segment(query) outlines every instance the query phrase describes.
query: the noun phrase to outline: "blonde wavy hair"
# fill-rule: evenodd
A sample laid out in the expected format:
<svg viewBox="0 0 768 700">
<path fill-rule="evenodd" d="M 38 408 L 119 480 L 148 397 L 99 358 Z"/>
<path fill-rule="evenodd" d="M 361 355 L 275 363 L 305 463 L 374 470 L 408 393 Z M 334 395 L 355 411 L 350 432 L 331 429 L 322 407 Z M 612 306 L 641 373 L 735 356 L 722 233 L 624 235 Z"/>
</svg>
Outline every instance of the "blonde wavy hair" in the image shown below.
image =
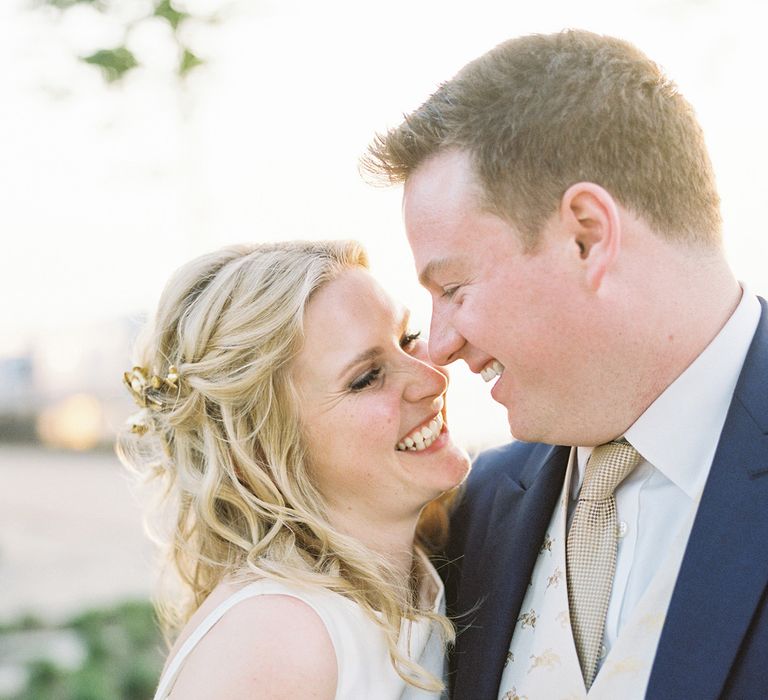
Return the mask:
<svg viewBox="0 0 768 700">
<path fill-rule="evenodd" d="M 386 634 L 391 660 L 399 675 L 412 685 L 428 690 L 440 690 L 443 683 L 399 651 L 397 643 L 403 619 L 430 618 L 442 632 L 446 644 L 453 641 L 453 626 L 444 616 L 420 609 L 413 582 L 397 580 L 386 560 L 355 539 L 335 530 L 329 523 L 323 498 L 314 484 L 299 415 L 299 399 L 291 377 L 291 363 L 302 347 L 304 310 L 314 293 L 346 269 L 368 266 L 365 250 L 354 241 L 330 241 L 231 246 L 202 256 L 184 265 L 173 275 L 162 294 L 154 321 L 147 326 L 136 345 L 134 363 L 149 375 L 180 377 L 174 384 L 147 385 L 149 402 L 118 437 L 117 452 L 126 467 L 162 485 L 160 508 L 174 516 L 163 540 L 167 574 L 181 584 L 183 594 L 173 602 L 157 598 L 158 615 L 169 638 L 179 630 L 225 576 L 246 580 L 261 577 L 326 588 L 355 601 Z M 437 500 L 424 509 L 416 537 L 427 548 L 442 544 L 447 524 L 445 503 Z"/>
</svg>

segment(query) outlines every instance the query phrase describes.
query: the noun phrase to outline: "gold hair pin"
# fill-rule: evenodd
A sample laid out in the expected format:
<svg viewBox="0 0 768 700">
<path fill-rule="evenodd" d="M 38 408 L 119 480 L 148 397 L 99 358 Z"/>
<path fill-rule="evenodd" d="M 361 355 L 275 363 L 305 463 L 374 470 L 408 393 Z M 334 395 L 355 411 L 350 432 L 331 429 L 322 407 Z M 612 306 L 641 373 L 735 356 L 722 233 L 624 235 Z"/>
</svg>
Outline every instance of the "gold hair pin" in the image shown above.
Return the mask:
<svg viewBox="0 0 768 700">
<path fill-rule="evenodd" d="M 138 405 L 143 408 L 159 409 L 163 407 L 163 402 L 158 394 L 166 388 L 178 393 L 179 374 L 176 367 L 171 365 L 166 376 L 162 377 L 155 375 L 150 376 L 145 367 L 135 366 L 130 371 L 123 374 L 123 381 Z"/>
<path fill-rule="evenodd" d="M 142 436 L 150 430 L 150 425 L 144 411 L 139 411 L 129 417 L 128 422 L 131 432 L 140 436 Z"/>
</svg>

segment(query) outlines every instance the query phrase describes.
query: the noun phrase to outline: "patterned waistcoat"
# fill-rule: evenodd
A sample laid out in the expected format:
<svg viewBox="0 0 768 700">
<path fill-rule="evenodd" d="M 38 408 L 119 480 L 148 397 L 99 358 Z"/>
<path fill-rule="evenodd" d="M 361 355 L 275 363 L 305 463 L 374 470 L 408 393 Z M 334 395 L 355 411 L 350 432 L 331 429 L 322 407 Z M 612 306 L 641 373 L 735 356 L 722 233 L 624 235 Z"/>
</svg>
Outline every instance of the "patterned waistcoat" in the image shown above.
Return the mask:
<svg viewBox="0 0 768 700">
<path fill-rule="evenodd" d="M 572 449 L 563 489 L 539 553 L 514 631 L 499 691 L 499 700 L 582 700 L 586 698 L 597 700 L 632 700 L 644 697 L 666 613 L 685 549 L 689 527 L 676 535 L 664 560 L 621 630 L 614 646 L 607 655 L 587 695 L 571 630 L 566 573 L 566 542 L 567 514 L 571 476 L 574 469 L 576 449 Z"/>
</svg>

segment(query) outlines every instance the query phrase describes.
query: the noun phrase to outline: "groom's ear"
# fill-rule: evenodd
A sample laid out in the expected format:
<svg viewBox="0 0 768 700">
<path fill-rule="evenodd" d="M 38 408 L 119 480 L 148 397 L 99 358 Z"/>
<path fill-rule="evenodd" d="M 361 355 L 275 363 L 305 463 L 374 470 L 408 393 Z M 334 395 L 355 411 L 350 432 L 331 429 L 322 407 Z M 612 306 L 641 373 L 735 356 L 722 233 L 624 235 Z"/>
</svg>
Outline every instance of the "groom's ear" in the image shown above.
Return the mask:
<svg viewBox="0 0 768 700">
<path fill-rule="evenodd" d="M 605 189 L 594 183 L 581 182 L 570 186 L 561 199 L 560 210 L 561 221 L 573 247 L 574 254 L 578 256 L 587 288 L 595 292 L 599 289 L 607 272 L 619 254 L 621 242 L 621 220 L 616 202 Z"/>
</svg>

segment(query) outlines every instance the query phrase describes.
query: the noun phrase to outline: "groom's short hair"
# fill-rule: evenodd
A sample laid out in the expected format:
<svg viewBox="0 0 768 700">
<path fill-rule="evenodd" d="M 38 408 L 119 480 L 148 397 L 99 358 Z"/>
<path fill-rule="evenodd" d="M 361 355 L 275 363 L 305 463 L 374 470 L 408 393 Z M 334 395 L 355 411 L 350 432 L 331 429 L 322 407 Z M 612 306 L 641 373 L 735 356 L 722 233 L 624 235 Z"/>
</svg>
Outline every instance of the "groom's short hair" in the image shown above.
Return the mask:
<svg viewBox="0 0 768 700">
<path fill-rule="evenodd" d="M 533 248 L 545 221 L 554 214 L 564 192 L 575 182 L 588 181 L 601 185 L 624 207 L 643 218 L 658 234 L 669 239 L 706 245 L 719 245 L 721 232 L 719 198 L 703 135 L 692 108 L 656 63 L 626 41 L 576 29 L 554 34 L 525 36 L 506 41 L 465 66 L 397 127 L 376 137 L 363 161 L 363 168 L 394 183 L 404 182 L 419 165 L 435 154 L 455 147 L 468 153 L 482 190 L 483 206 L 517 228 L 529 248 Z"/>
</svg>

